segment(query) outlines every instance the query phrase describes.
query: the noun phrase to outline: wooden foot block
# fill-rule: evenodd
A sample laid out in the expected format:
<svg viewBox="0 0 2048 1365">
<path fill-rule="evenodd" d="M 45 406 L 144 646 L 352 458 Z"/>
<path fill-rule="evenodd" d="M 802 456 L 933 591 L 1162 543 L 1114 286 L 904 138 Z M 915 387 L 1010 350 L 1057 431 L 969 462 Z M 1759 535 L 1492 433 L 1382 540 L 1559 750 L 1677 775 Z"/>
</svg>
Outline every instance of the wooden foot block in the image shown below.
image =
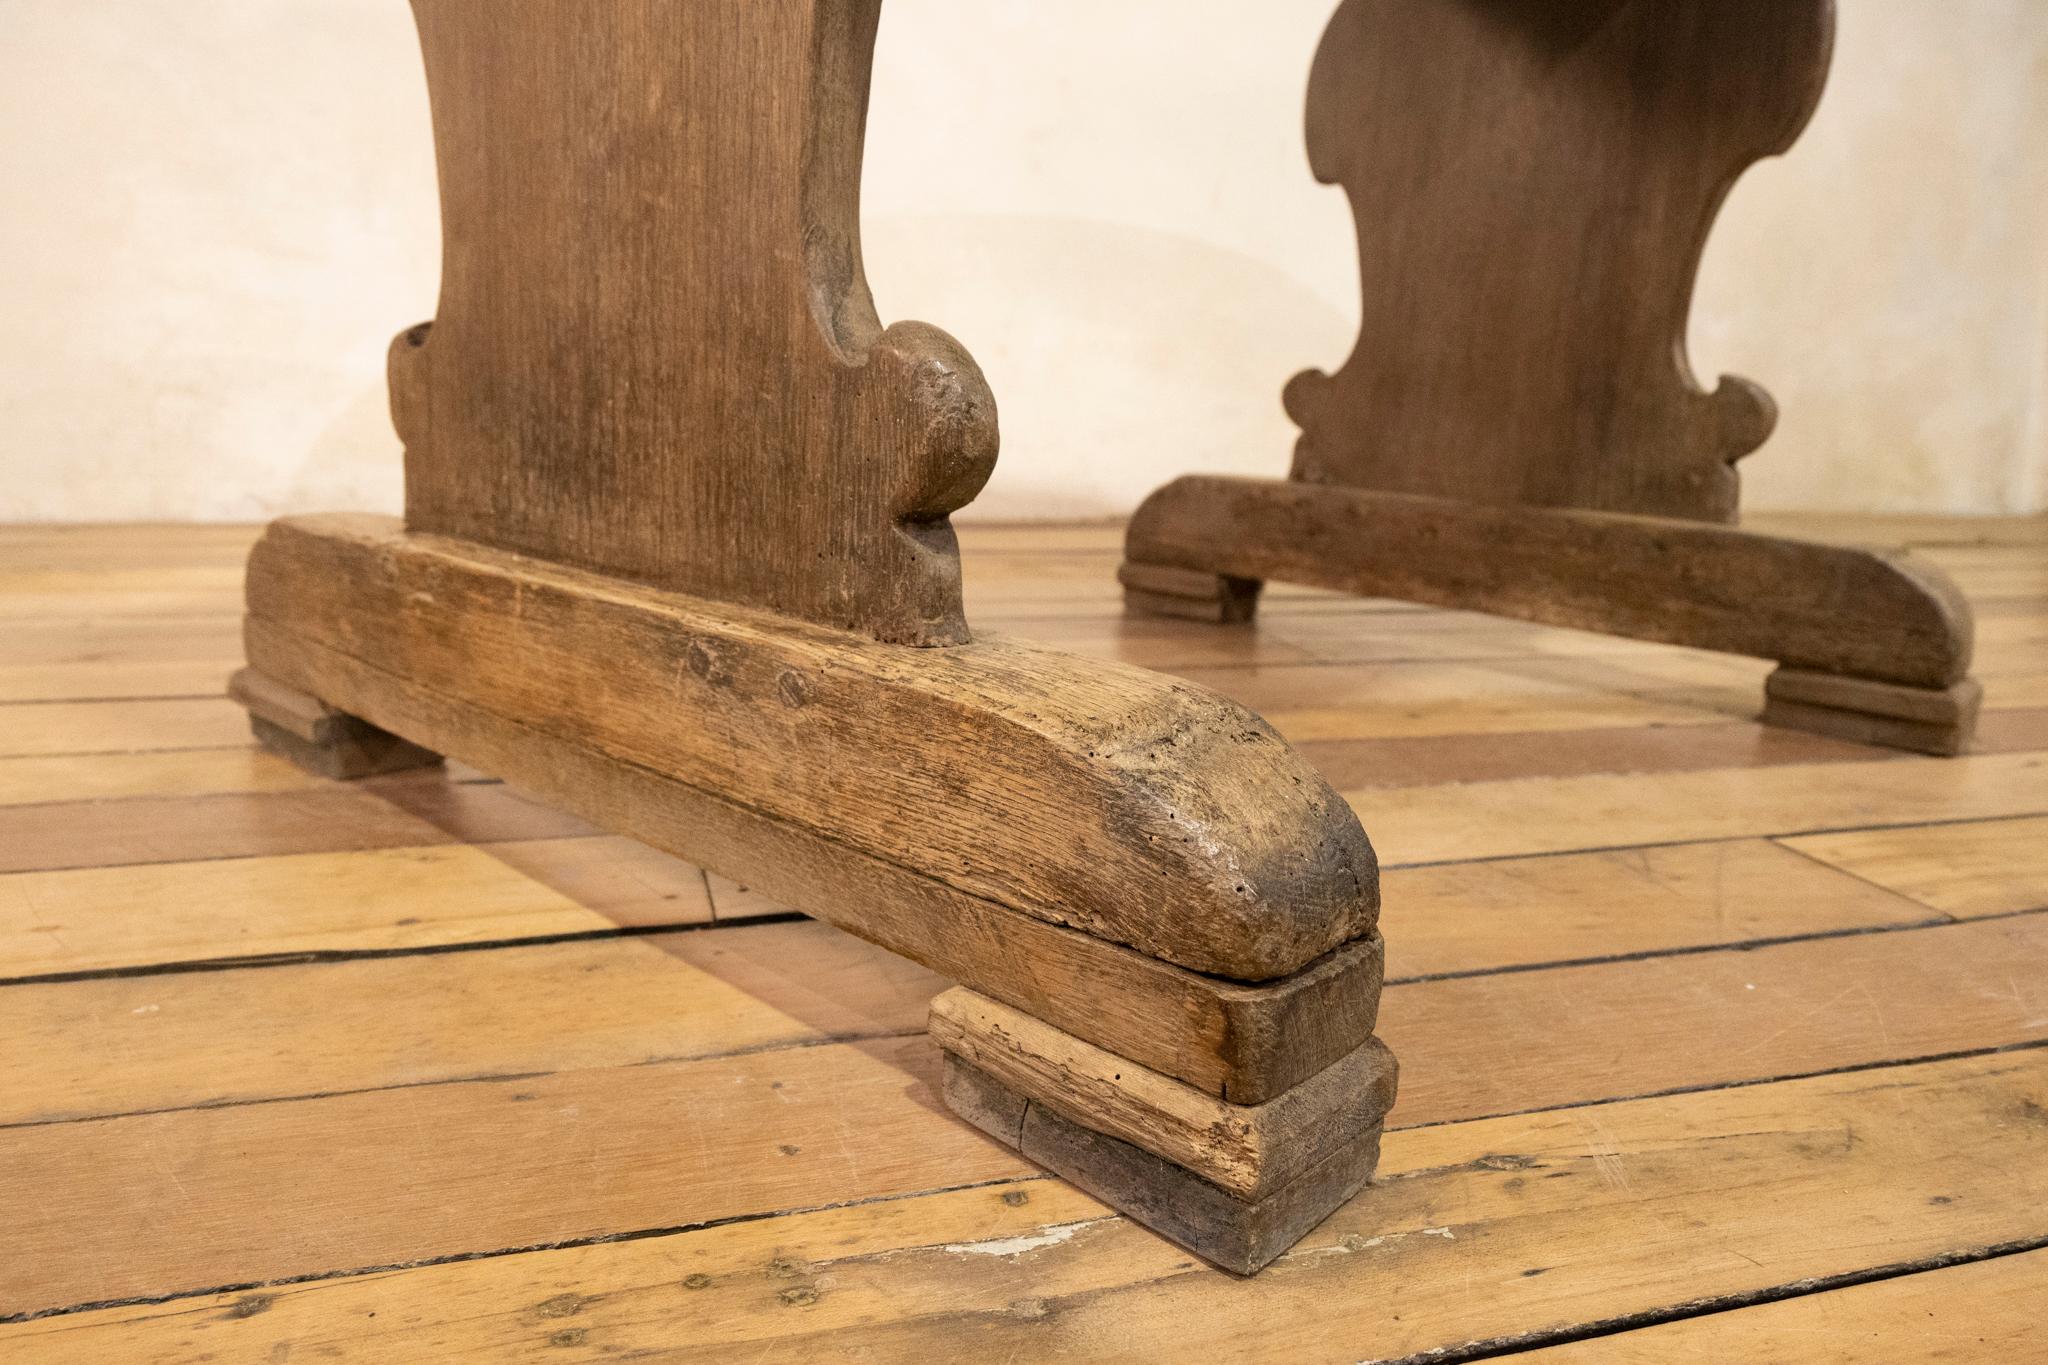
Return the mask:
<svg viewBox="0 0 2048 1365">
<path fill-rule="evenodd" d="M 1119 569 L 1119 581 L 1124 585 L 1126 610 L 1133 615 L 1185 619 L 1216 623 L 1243 623 L 1253 620 L 1262 583 L 1258 580 L 1126 560 Z"/>
<path fill-rule="evenodd" d="M 267 748 L 308 771 L 339 781 L 440 764 L 441 756 L 352 715 L 334 709 L 316 699 L 245 667 L 230 678 L 229 696 L 248 709 L 254 736 Z"/>
<path fill-rule="evenodd" d="M 1115 1137 L 1092 1130 L 1019 1093 L 950 1052 L 944 1057 L 944 1093 L 949 1106 L 962 1118 L 1123 1213 L 1226 1270 L 1248 1276 L 1270 1263 L 1367 1185 L 1377 1162 L 1382 1128 L 1376 1123 L 1288 1184 L 1256 1200 L 1245 1200 L 1180 1166 Z"/>
<path fill-rule="evenodd" d="M 1398 1071 L 1391 1053 L 1374 1037 L 1293 1088 L 1257 1105 L 1230 1104 L 967 989 L 955 988 L 932 1002 L 930 1034 L 945 1054 L 944 1097 L 958 1115 L 1107 1203 L 1225 1269 L 1248 1275 L 1272 1261 L 1367 1183 L 1375 1166 L 1385 1116 L 1393 1105 Z"/>
<path fill-rule="evenodd" d="M 1013 1091 L 1089 1129 L 1129 1143 L 1205 1179 L 1242 1200 L 1257 1202 L 1295 1182 L 1381 1123 L 1394 1098 L 1397 1070 L 1392 1054 L 1375 1037 L 1311 1077 L 1260 1105 L 1232 1104 L 1071 1035 L 1021 1011 L 962 987 L 935 998 L 928 1021 L 933 1039 L 944 1050 Z"/>
<path fill-rule="evenodd" d="M 1943 689 L 1909 687 L 1852 677 L 1781 667 L 1767 679 L 1765 707 L 1761 719 L 1766 723 L 1859 742 L 1948 756 L 1964 752 L 1973 737 L 1981 705 L 1982 686 L 1969 678 Z"/>
</svg>

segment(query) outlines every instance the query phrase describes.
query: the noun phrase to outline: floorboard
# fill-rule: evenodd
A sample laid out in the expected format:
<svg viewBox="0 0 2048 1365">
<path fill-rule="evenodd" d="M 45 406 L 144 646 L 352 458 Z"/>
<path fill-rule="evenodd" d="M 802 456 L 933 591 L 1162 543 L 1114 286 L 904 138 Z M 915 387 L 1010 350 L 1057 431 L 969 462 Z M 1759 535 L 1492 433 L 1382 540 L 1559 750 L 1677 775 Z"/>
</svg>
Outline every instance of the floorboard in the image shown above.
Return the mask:
<svg viewBox="0 0 2048 1365">
<path fill-rule="evenodd" d="M 0 527 L 0 1136 L 0 1358 L 23 1361 L 1190 1359 L 1868 1362 L 2048 1358 L 2048 781 L 2048 519 L 1770 517 L 1760 525 L 1847 540 L 1904 540 L 1957 576 L 1977 605 L 1986 712 L 1977 750 L 1948 762 L 1764 729 L 1753 721 L 1767 664 L 1276 584 L 1251 627 L 1125 620 L 1114 581 L 1118 526 L 963 525 L 970 613 L 978 626 L 1185 675 L 1264 712 L 1356 806 L 1383 859 L 1388 970 L 1382 1030 L 1404 1063 L 1380 1180 L 1255 1280 L 1224 1276 L 982 1138 L 938 1102 L 923 1011 L 943 981 L 724 879 L 583 824 L 462 767 L 338 786 L 262 754 L 220 691 L 239 658 L 240 567 L 253 527 Z"/>
</svg>

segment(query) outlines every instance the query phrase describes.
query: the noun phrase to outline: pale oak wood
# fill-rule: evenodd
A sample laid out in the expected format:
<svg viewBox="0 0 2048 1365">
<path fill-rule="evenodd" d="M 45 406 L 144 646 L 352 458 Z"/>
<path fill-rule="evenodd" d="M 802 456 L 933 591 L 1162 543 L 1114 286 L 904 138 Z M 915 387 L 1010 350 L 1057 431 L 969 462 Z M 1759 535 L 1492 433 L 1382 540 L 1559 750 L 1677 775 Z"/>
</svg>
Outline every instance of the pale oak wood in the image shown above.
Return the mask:
<svg viewBox="0 0 2048 1365">
<path fill-rule="evenodd" d="M 444 1357 L 561 1359 L 569 1346 L 720 1360 L 747 1349 L 826 1360 L 973 1352 L 1099 1351 L 1166 1360 L 1238 1350 L 1307 1359 L 1387 1357 L 1568 1329 L 1693 1299 L 1743 1294 L 2035 1236 L 2048 1136 L 2003 1116 L 2048 1101 L 2048 1064 L 2030 1051 L 1390 1133 L 1374 1198 L 1348 1204 L 1273 1274 L 1233 1284 L 1061 1183 L 1040 1180 L 809 1211 L 644 1239 L 523 1254 L 98 1311 L 0 1327 L 0 1342 L 28 1346 L 54 1362 L 333 1350 L 347 1358 L 373 1332 L 376 1349 Z M 1867 1212 L 1852 1221 L 1837 1217 L 1843 1188 L 1861 1191 Z M 701 1326 L 692 1342 L 676 1340 L 678 1314 Z"/>
<path fill-rule="evenodd" d="M 797 1044 L 899 1036 L 922 1031 L 931 997 L 948 983 L 914 965 L 819 923 L 783 923 L 521 946 L 458 954 L 406 954 L 333 963 L 14 986 L 0 993 L 0 1026 L 15 1043 L 20 1064 L 0 1075 L 0 1127 L 456 1081 L 738 1055 Z M 436 901 L 456 901 L 461 891 L 428 884 L 419 889 Z M 418 946 L 403 930 L 378 936 L 366 929 L 361 938 Z"/>
<path fill-rule="evenodd" d="M 318 788 L 322 779 L 250 743 L 227 748 L 110 754 L 103 753 L 0 759 L 0 806 L 92 802 L 135 797 L 198 797 L 223 794 L 300 791 Z"/>
<path fill-rule="evenodd" d="M 1802 1361 L 1812 1365 L 1968 1365 L 1989 1360 L 2023 1360 L 2039 1349 L 2039 1304 L 2048 1294 L 2048 1251 L 2034 1250 L 1766 1303 L 1728 1310 L 1527 1353 L 1530 1365 L 1659 1365 L 1676 1360 L 1740 1362 Z"/>
<path fill-rule="evenodd" d="M 1387 866 L 1582 850 L 1592 843 L 1611 847 L 1820 832 L 1869 826 L 2027 815 L 2048 811 L 2048 753 L 2025 752 L 1946 759 L 1908 757 L 1876 762 L 1817 764 L 1757 769 L 1520 779 L 1379 792 L 1359 789 L 1346 795 L 1373 828 Z"/>
<path fill-rule="evenodd" d="M 217 695 L 239 662 L 239 654 L 209 661 L 121 664 L 117 663 L 83 662 L 15 665 L 0 664 L 0 702 L 57 701 L 79 698 L 128 700 L 177 696 L 212 697 Z"/>
<path fill-rule="evenodd" d="M 666 998 L 692 1022 L 699 1051 L 740 1051 L 761 1041 L 700 999 L 732 1000 L 735 985 L 803 1019 L 836 1018 L 841 990 L 812 982 L 885 980 L 906 1009 L 875 1027 L 903 1033 L 920 1027 L 933 978 L 906 962 L 814 925 L 749 929 L 758 957 L 735 959 L 724 935 L 668 937 L 665 954 L 647 952 L 641 941 L 421 958 L 21 987 L 0 1001 L 11 1037 L 51 1031 L 51 1049 L 25 1048 L 18 1095 L 75 1094 L 88 1082 L 110 1112 L 291 1095 L 317 1074 L 323 1091 L 414 1083 L 430 1072 L 384 1070 L 383 1058 L 420 1059 L 447 1076 L 551 1069 L 613 1046 L 617 1062 L 654 1058 L 676 1047 L 675 1017 L 653 1008 L 628 1032 L 592 1031 L 588 1010 L 619 995 L 651 1002 Z M 49 874 L 0 881 L 0 903 L 14 906 L 6 959 L 52 972 L 121 968 L 200 957 L 269 956 L 309 950 L 376 952 L 705 920 L 687 868 L 616 839 L 589 839 Z M 1742 859 L 1686 860 L 1687 850 L 1665 850 L 1651 863 L 1605 854 L 1463 868 L 1468 874 L 1498 873 L 1497 889 L 1527 885 L 1531 894 L 1506 905 L 1453 879 L 1432 894 L 1429 878 L 1458 869 L 1417 870 L 1416 920 L 1439 920 L 1435 965 L 1469 972 L 1575 954 L 1537 930 L 1518 938 L 1500 922 L 1518 912 L 1554 919 L 1579 901 L 1615 904 L 1646 923 L 1710 914 L 1701 892 L 1722 883 L 1733 896 L 1769 878 L 1791 899 L 1823 898 L 1826 870 L 1782 854 L 1814 875 L 1803 879 L 1767 859 L 1745 874 Z M 1700 985 L 1649 1009 L 1651 1037 L 1685 1037 L 1692 1029 L 1740 1030 L 1734 1019 L 1701 1018 L 1684 1011 L 1742 1006 L 1774 1028 L 1780 996 L 1753 997 L 1748 956 L 1714 954 L 1699 963 Z M 1557 978 L 1538 973 L 1523 984 L 1394 991 L 1399 1009 L 1457 1023 L 1462 990 L 1476 990 L 1485 1015 L 1541 1008 Z M 1604 1020 L 1660 987 L 1664 968 L 1624 964 L 1574 978 L 1590 1013 Z M 529 1006 L 490 1032 L 491 1064 L 464 1027 L 477 1009 L 507 998 Z M 178 1065 L 185 1044 L 234 1034 L 244 1039 L 192 1075 Z M 1562 1048 L 1511 1064 L 1498 1089 L 1541 1088 L 1525 1067 L 1562 1071 Z M 1789 930 L 1767 905 L 1731 908 L 1731 929 Z M 781 910 L 712 885 L 718 916 Z M 1807 957 L 1762 957 L 1769 978 L 1793 982 Z M 92 913 L 94 907 L 143 902 L 163 908 L 147 918 Z M 582 988 L 591 970 L 614 982 L 602 996 Z M 781 964 L 771 976 L 734 968 L 735 960 Z M 684 970 L 689 960 L 718 968 L 716 982 Z M 1845 913 L 1837 928 L 1881 926 Z M 333 1003 L 310 1013 L 301 1004 L 315 994 Z M 415 1002 L 400 1013 L 387 1009 L 389 998 Z M 1805 1034 L 1787 1032 L 1791 1059 Z M 1756 846 L 1692 849 L 1696 856 Z"/>
<path fill-rule="evenodd" d="M 1297 750 L 1331 782 L 1360 802 L 1365 792 L 1529 778 L 1561 778 L 1606 774 L 1643 774 L 1868 762 L 1899 753 L 1834 738 L 1768 727 L 1752 722 L 1724 723 L 1633 728 L 1629 727 L 1376 739 L 1302 741 Z M 2002 731 L 1975 746 L 1979 753 L 2039 749 L 2040 741 L 2028 734 L 2011 743 Z"/>
<path fill-rule="evenodd" d="M 10 1191 L 41 1190 L 40 1198 L 5 1200 L 6 1241 L 21 1252 L 0 1263 L 0 1313 L 404 1261 L 482 1249 L 513 1248 L 638 1227 L 659 1227 L 1027 1175 L 1029 1167 L 936 1110 L 937 1057 L 923 1037 L 781 1050 L 770 1067 L 762 1058 L 686 1061 L 103 1120 L 0 1130 L 0 1163 Z M 163 1210 L 176 1235 L 137 1241 L 120 1212 L 141 1197 Z M 488 1137 L 489 1147 L 447 1140 L 454 1133 Z M 308 1159 L 317 1148 L 321 1179 L 307 1180 Z M 860 1113 L 857 1131 L 845 1127 L 849 1108 Z M 318 1215 L 339 1201 L 347 1216 Z"/>
<path fill-rule="evenodd" d="M 1920 902 L 1758 839 L 1394 869 L 1386 873 L 1384 918 L 1389 980 L 1810 935 L 1923 924 L 1937 917 Z"/>
<path fill-rule="evenodd" d="M 246 717 L 236 705 L 216 696 L 105 702 L 36 702 L 0 706 L 0 758 L 96 752 L 131 752 L 166 749 L 244 746 L 250 742 Z"/>
<path fill-rule="evenodd" d="M 1635 1094 L 1704 1087 L 2048 1039 L 2048 993 L 2033 974 L 2048 964 L 2048 916 L 2032 916 L 1621 962 L 1457 978 L 1388 987 L 1378 1031 L 1403 1061 L 1403 1093 L 1389 1126 Z M 1485 1038 L 1527 1040 L 1486 1057 L 1475 1044 Z"/>
<path fill-rule="evenodd" d="M 406 950 L 562 934 L 712 921 L 712 906 L 701 870 L 627 839 L 595 837 L 390 848 L 21 873 L 0 877 L 0 954 L 8 977 L 113 970 L 193 961 L 261 959 L 320 953 Z"/>
<path fill-rule="evenodd" d="M 2048 908 L 2048 818 L 2038 817 L 1886 829 L 1785 839 L 1785 846 L 1959 919 Z"/>
<path fill-rule="evenodd" d="M 157 1292 L 242 1281 L 258 1263 L 275 1276 L 412 1260 L 462 1246 L 500 1248 L 941 1187 L 1025 1170 L 966 1162 L 938 1105 L 936 1063 L 926 1039 L 916 1038 L 450 1084 L 0 1132 L 0 1165 L 46 1197 L 0 1208 L 11 1243 L 40 1249 L 7 1272 L 66 1303 L 64 1285 L 155 1283 Z M 1645 1083 L 1679 1090 L 2041 1038 L 2046 1014 L 2022 994 L 1957 989 L 2048 961 L 2039 917 L 2015 938 L 2015 920 L 1838 940 L 1858 951 L 1830 971 L 1824 945 L 1804 944 L 1714 955 L 1420 984 L 1388 990 L 1384 1031 L 1400 1046 L 1403 1010 L 1432 1057 L 1425 1070 L 1411 1064 L 1390 1129 L 1630 1095 Z M 125 1237 L 112 1201 L 173 1209 L 188 1230 L 177 1243 Z M 1874 1095 L 1899 1143 L 1928 1141 L 1925 1124 L 1899 1124 L 1897 1099 L 1855 1073 L 1840 1079 Z M 1500 1046 L 1534 1021 L 1580 1030 L 1548 1050 Z M 801 1149 L 788 1159 L 674 1163 L 676 1149 L 767 1154 L 785 1143 Z M 1343 1214 L 1373 1232 L 1385 1188 Z M 565 1001 L 535 1000 L 569 1026 L 584 994 L 573 988 Z M 330 1227 L 309 1212 L 342 1197 L 356 1213 Z M 324 1173 L 320 1187 L 304 1188 L 299 1172 L 316 1161 Z M 480 1201 L 471 1193 L 488 1172 L 494 1194 Z M 2038 1051 L 2003 1059 L 2040 1068 Z M 1575 1001 L 1569 1021 L 1558 1019 L 1559 998 Z M 161 979 L 169 1002 L 183 978 Z M 850 1123 L 864 1140 L 839 1142 Z M 438 1135 L 470 1134 L 457 1148 Z"/>
<path fill-rule="evenodd" d="M 0 873 L 247 857 L 256 855 L 553 838 L 596 833 L 588 824 L 496 784 L 448 782 L 433 772 L 372 778 L 355 785 L 322 784 L 306 790 L 240 792 L 198 797 L 143 797 L 0 806 Z"/>
</svg>

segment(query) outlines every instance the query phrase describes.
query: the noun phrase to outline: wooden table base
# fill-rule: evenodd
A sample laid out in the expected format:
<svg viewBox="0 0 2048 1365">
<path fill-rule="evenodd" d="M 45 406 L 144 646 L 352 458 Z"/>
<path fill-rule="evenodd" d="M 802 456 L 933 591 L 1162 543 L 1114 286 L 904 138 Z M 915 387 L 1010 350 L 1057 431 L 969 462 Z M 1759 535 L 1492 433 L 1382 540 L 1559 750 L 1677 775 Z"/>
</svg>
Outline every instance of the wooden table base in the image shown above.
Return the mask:
<svg viewBox="0 0 2048 1365">
<path fill-rule="evenodd" d="M 1731 185 L 1752 162 L 1790 148 L 1822 94 L 1832 42 L 1832 0 L 1728 0 L 1717 4 L 1623 5 L 1603 0 L 1522 0 L 1514 5 L 1343 0 L 1323 38 L 1310 79 L 1306 138 L 1315 175 L 1346 190 L 1356 220 L 1363 286 L 1359 343 L 1337 372 L 1297 375 L 1283 399 L 1302 432 L 1288 481 L 1183 478 L 1155 492 L 1132 521 L 1122 577 L 1133 614 L 1249 622 L 1266 578 L 1753 655 L 1785 665 L 1762 719 L 1844 738 L 1950 755 L 1967 746 L 1974 723 L 1970 610 L 1941 572 L 1902 554 L 1802 542 L 1737 530 L 1738 462 L 1768 439 L 1777 410 L 1760 386 L 1732 375 L 1705 389 L 1685 360 L 1687 309 L 1706 236 Z M 1829 675 L 1826 697 L 1794 675 Z"/>
<path fill-rule="evenodd" d="M 406 447 L 406 518 L 292 517 L 269 526 L 248 563 L 245 671 L 233 686 L 264 743 L 314 771 L 343 778 L 454 757 L 922 962 L 1109 1068 L 1060 1111 L 1087 1123 L 1161 1093 L 1286 1114 L 1348 1077 L 1370 1049 L 1382 973 L 1376 856 L 1348 806 L 1259 718 L 1179 680 L 969 631 L 949 514 L 976 495 L 997 456 L 995 400 L 967 350 L 935 326 L 879 320 L 860 267 L 858 189 L 877 0 L 680 4 L 672 0 L 416 0 L 440 169 L 445 270 L 436 318 L 399 332 L 389 351 L 393 418 Z M 1155 1221 L 1241 1269 L 1270 1257 L 1370 1172 L 1371 1153 L 1354 1140 L 1337 1180 L 1253 1214 L 1223 1243 L 1168 1218 Z M 1260 1164 L 1306 1171 L 1317 1133 L 1258 1124 Z M 1148 1208 L 1143 1187 L 1109 1182 L 1108 1197 Z M 1170 1159 L 1203 1170 L 1200 1143 Z"/>
<path fill-rule="evenodd" d="M 1130 524 L 1121 576 L 1131 613 L 1230 623 L 1251 621 L 1261 581 L 1272 579 L 1770 659 L 1783 665 L 1768 689 L 1765 722 L 1868 743 L 1942 754 L 1961 752 L 1975 727 L 1977 685 L 1966 678 L 1974 632 L 1968 602 L 1940 570 L 1909 554 L 1774 537 L 1709 522 L 1563 509 L 1486 505 L 1406 494 L 1284 481 L 1190 475 L 1153 493 Z"/>
<path fill-rule="evenodd" d="M 330 515 L 274 522 L 249 560 L 245 668 L 231 684 L 265 745 L 324 776 L 351 777 L 457 757 L 585 818 L 706 866 L 969 985 L 935 1004 L 932 1030 L 942 1046 L 1044 1110 L 1031 1125 L 1001 1135 L 1219 1264 L 1248 1273 L 1278 1253 L 1364 1183 L 1393 1081 L 1391 1059 L 1372 1036 L 1383 970 L 1374 857 L 1346 806 L 1253 714 L 1166 677 L 997 639 L 926 651 L 634 585 L 442 537 L 410 535 L 386 518 Z M 974 1086 L 956 1079 L 946 1096 L 966 1117 L 987 1127 Z"/>
</svg>

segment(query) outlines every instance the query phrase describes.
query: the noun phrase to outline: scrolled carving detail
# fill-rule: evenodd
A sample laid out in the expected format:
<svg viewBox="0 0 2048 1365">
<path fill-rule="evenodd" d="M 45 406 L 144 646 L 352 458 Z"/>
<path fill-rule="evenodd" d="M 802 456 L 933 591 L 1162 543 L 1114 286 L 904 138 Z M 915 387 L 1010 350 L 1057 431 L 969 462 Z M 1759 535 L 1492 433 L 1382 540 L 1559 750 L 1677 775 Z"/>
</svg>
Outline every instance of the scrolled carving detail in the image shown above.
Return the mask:
<svg viewBox="0 0 2048 1365">
<path fill-rule="evenodd" d="M 1709 228 L 1730 186 L 1752 162 L 1788 148 L 1813 110 L 1825 79 L 1832 34 L 1832 0 L 1437 0 L 1344 0 L 1323 38 L 1312 72 L 1306 123 L 1315 175 L 1345 188 L 1356 218 L 1364 295 L 1358 347 L 1336 374 L 1305 373 L 1288 386 L 1287 409 L 1302 429 L 1295 479 L 1500 504 L 1529 504 L 1732 521 L 1738 488 L 1732 464 L 1766 439 L 1776 413 L 1760 387 L 1735 377 L 1703 390 L 1685 360 L 1685 330 L 1695 275 Z"/>
</svg>

